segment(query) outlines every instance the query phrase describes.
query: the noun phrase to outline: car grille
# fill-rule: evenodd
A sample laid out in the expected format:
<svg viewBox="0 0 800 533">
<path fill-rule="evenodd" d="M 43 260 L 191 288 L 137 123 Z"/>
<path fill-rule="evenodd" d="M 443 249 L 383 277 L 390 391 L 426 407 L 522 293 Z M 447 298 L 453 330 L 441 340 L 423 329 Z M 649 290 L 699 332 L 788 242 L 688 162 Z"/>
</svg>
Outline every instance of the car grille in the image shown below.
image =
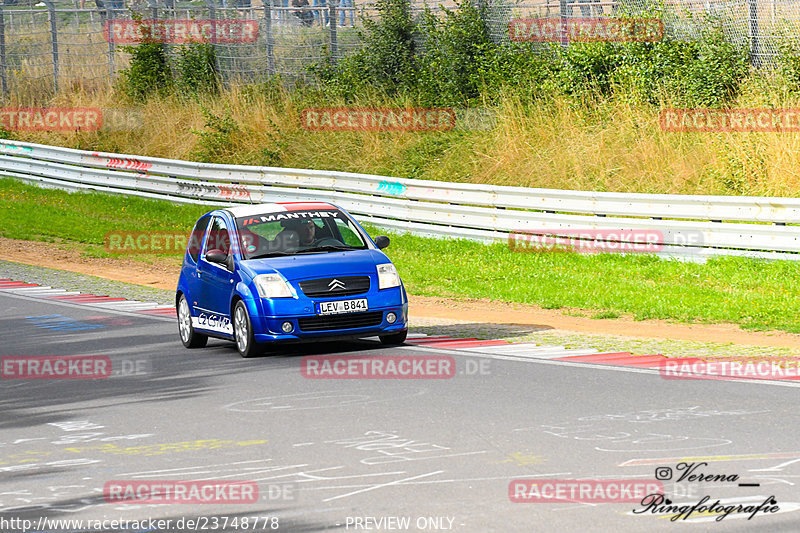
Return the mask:
<svg viewBox="0 0 800 533">
<path fill-rule="evenodd" d="M 383 318 L 383 311 L 369 312 L 338 315 L 307 317 L 298 319 L 299 327 L 300 331 L 311 331 L 338 330 L 367 327 L 381 325 Z"/>
<path fill-rule="evenodd" d="M 309 297 L 335 297 L 355 295 L 367 292 L 370 287 L 370 281 L 369 276 L 344 276 L 335 278 L 331 277 L 303 281 L 299 283 L 300 287 L 305 295 Z M 339 283 L 334 283 L 337 279 Z"/>
</svg>

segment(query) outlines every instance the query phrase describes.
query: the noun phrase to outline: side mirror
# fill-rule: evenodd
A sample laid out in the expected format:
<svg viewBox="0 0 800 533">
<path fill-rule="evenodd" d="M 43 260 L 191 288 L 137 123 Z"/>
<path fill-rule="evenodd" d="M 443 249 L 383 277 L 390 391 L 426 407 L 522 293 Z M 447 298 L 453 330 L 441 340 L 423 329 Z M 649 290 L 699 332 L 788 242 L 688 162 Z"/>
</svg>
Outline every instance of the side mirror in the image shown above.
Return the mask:
<svg viewBox="0 0 800 533">
<path fill-rule="evenodd" d="M 206 253 L 205 258 L 209 262 L 221 264 L 224 266 L 226 266 L 228 255 L 220 250 L 216 249 L 212 249 Z"/>
<path fill-rule="evenodd" d="M 377 248 L 382 250 L 389 246 L 390 242 L 390 240 L 387 236 L 380 235 L 375 238 L 374 241 Z"/>
</svg>

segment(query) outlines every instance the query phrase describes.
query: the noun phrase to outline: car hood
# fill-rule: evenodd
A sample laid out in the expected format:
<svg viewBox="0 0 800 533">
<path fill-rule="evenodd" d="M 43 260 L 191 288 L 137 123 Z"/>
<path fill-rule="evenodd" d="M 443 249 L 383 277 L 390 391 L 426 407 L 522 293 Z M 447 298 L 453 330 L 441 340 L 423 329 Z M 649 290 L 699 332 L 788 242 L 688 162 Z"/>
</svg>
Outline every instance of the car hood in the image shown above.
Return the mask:
<svg viewBox="0 0 800 533">
<path fill-rule="evenodd" d="M 245 260 L 240 262 L 241 268 L 247 272 L 251 278 L 259 274 L 278 272 L 290 281 L 310 278 L 334 276 L 339 276 L 375 273 L 377 264 L 390 262 L 386 255 L 381 251 L 372 249 L 341 252 L 336 252 Z"/>
</svg>

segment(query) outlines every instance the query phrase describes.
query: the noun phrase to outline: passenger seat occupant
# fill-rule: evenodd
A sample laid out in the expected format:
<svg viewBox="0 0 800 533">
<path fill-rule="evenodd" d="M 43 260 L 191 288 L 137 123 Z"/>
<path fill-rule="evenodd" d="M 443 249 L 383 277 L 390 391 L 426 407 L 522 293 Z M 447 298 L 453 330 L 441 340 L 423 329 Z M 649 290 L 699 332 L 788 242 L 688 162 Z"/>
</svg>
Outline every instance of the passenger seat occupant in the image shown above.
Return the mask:
<svg viewBox="0 0 800 533">
<path fill-rule="evenodd" d="M 242 229 L 240 232 L 241 244 L 241 249 L 245 255 L 251 255 L 256 253 L 263 246 L 262 239 L 259 235 L 251 231 Z"/>
</svg>

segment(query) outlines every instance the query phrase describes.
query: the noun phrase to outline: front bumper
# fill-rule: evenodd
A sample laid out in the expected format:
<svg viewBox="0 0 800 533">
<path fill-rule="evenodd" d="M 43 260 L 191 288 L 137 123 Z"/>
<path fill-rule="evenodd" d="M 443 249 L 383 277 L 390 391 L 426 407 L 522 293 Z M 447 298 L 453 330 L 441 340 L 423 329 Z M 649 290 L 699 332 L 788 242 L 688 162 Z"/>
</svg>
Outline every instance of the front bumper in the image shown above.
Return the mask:
<svg viewBox="0 0 800 533">
<path fill-rule="evenodd" d="M 315 311 L 317 303 L 328 300 L 305 298 L 293 299 L 260 299 L 257 303 L 259 314 L 251 317 L 255 340 L 261 343 L 286 341 L 291 342 L 340 337 L 353 338 L 392 334 L 407 330 L 408 302 L 403 287 L 395 288 L 342 298 L 333 298 L 329 300 L 343 300 L 367 298 L 369 310 L 365 312 L 330 315 L 317 315 Z M 294 328 L 288 334 L 283 332 L 282 323 L 289 321 Z M 388 313 L 394 313 L 397 319 L 391 324 L 387 319 Z"/>
<path fill-rule="evenodd" d="M 323 339 L 344 338 L 354 338 L 393 334 L 407 330 L 407 313 L 408 307 L 405 303 L 403 306 L 395 307 L 379 310 L 372 310 L 366 313 L 356 313 L 348 315 L 349 318 L 358 318 L 358 315 L 364 315 L 372 313 L 381 313 L 380 322 L 374 325 L 359 327 L 338 327 L 330 329 L 317 329 L 313 331 L 304 331 L 303 326 L 304 320 L 308 316 L 293 317 L 262 317 L 261 321 L 265 328 L 255 331 L 254 338 L 258 343 L 277 342 L 298 342 Z M 282 332 L 281 327 L 283 323 L 289 321 L 293 326 L 293 331 L 288 334 Z M 391 311 L 398 319 L 391 325 L 386 318 Z M 341 318 L 344 315 L 329 315 Z"/>
</svg>

